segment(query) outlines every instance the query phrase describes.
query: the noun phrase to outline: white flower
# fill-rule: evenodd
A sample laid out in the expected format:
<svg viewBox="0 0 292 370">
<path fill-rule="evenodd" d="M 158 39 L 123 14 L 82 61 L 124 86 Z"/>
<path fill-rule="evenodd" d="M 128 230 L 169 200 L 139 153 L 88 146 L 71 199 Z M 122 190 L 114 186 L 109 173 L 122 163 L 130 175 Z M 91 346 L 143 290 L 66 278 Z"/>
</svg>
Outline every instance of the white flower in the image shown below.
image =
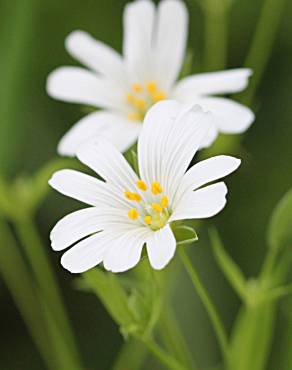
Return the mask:
<svg viewBox="0 0 292 370">
<path fill-rule="evenodd" d="M 176 247 L 176 241 L 171 228 L 171 223 L 176 220 L 205 218 L 214 216 L 225 207 L 227 188 L 223 182 L 205 185 L 231 173 L 239 166 L 241 160 L 228 156 L 218 156 L 203 161 L 193 166 L 187 171 L 190 162 L 212 123 L 212 114 L 203 112 L 199 106 L 182 110 L 178 102 L 170 101 L 163 101 L 151 108 L 146 115 L 138 143 L 138 157 L 139 177 L 133 170 L 123 156 L 114 146 L 104 139 L 82 145 L 77 154 L 79 159 L 103 178 L 103 181 L 74 170 L 62 170 L 55 173 L 49 182 L 51 186 L 63 194 L 88 204 L 90 207 L 71 213 L 58 222 L 51 233 L 52 248 L 57 251 L 75 245 L 63 255 L 61 262 L 64 267 L 74 273 L 83 272 L 103 262 L 105 269 L 115 272 L 127 271 L 139 262 L 145 242 L 150 263 L 154 269 L 162 269 L 174 255 Z"/>
<path fill-rule="evenodd" d="M 80 145 L 92 136 L 99 135 L 111 141 L 119 150 L 124 151 L 136 141 L 145 113 L 155 102 L 165 99 L 174 99 L 184 103 L 196 103 L 213 112 L 215 117 L 212 127 L 201 146 L 209 146 L 220 132 L 228 134 L 244 132 L 254 120 L 254 114 L 247 108 L 234 101 L 221 97 L 212 97 L 208 95 L 234 93 L 243 90 L 247 85 L 251 71 L 247 69 L 238 69 L 193 75 L 176 82 L 184 59 L 187 35 L 188 15 L 184 3 L 178 0 L 162 0 L 157 9 L 150 0 L 138 0 L 127 5 L 124 12 L 124 31 L 123 58 L 111 48 L 81 31 L 72 32 L 66 40 L 66 48 L 71 55 L 85 65 L 89 70 L 78 67 L 62 67 L 52 72 L 48 79 L 47 90 L 52 97 L 64 101 L 83 104 L 101 109 L 88 115 L 77 123 L 62 139 L 58 148 L 59 153 L 65 155 L 75 155 Z"/>
</svg>

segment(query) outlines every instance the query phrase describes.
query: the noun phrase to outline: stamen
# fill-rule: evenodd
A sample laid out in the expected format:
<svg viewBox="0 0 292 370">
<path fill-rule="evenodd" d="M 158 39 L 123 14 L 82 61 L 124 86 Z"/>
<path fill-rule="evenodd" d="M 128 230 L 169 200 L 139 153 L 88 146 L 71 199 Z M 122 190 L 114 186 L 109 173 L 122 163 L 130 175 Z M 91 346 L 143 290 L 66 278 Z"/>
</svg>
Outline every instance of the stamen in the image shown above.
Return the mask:
<svg viewBox="0 0 292 370">
<path fill-rule="evenodd" d="M 147 186 L 145 182 L 141 180 L 137 180 L 136 185 L 137 183 L 137 186 L 140 190 L 145 191 L 147 190 Z"/>
<path fill-rule="evenodd" d="M 143 88 L 141 84 L 139 83 L 134 83 L 132 86 L 133 92 L 134 90 L 137 94 L 138 93 L 142 92 Z"/>
<path fill-rule="evenodd" d="M 137 201 L 137 202 L 141 201 L 142 198 L 141 197 L 138 193 L 131 192 L 129 191 L 125 191 L 125 193 L 124 194 L 126 198 L 133 201 Z"/>
<path fill-rule="evenodd" d="M 144 218 L 144 222 L 148 225 L 150 225 L 152 221 L 152 217 L 148 215 L 149 216 L 145 216 Z"/>
<path fill-rule="evenodd" d="M 152 181 L 151 188 L 151 192 L 155 195 L 162 193 L 162 188 L 159 182 L 154 181 L 153 183 Z"/>
<path fill-rule="evenodd" d="M 166 195 L 163 195 L 161 198 L 161 204 L 163 208 L 167 208 L 168 206 L 168 199 Z"/>
<path fill-rule="evenodd" d="M 136 112 L 130 112 L 127 117 L 128 117 L 129 120 L 134 121 L 142 121 L 142 117 L 140 113 Z"/>
<path fill-rule="evenodd" d="M 131 93 L 127 94 L 127 98 L 126 96 L 127 102 L 132 104 L 135 100 L 135 98 L 133 94 L 132 95 Z"/>
<path fill-rule="evenodd" d="M 136 220 L 137 219 L 139 215 L 138 211 L 134 208 L 133 208 L 129 210 L 128 213 L 128 217 L 133 220 Z"/>
<path fill-rule="evenodd" d="M 163 209 L 162 208 L 160 204 L 156 203 L 152 203 L 152 205 L 151 205 L 153 210 L 156 212 L 161 213 Z"/>
<path fill-rule="evenodd" d="M 137 109 L 144 110 L 146 107 L 146 101 L 143 99 L 135 99 L 133 102 L 133 104 Z"/>
<path fill-rule="evenodd" d="M 155 93 L 157 90 L 157 85 L 155 81 L 147 81 L 145 85 L 148 92 L 151 94 Z"/>
<path fill-rule="evenodd" d="M 164 91 L 160 91 L 152 95 L 153 100 L 156 102 L 163 100 L 167 99 L 166 98 L 166 93 Z"/>
</svg>

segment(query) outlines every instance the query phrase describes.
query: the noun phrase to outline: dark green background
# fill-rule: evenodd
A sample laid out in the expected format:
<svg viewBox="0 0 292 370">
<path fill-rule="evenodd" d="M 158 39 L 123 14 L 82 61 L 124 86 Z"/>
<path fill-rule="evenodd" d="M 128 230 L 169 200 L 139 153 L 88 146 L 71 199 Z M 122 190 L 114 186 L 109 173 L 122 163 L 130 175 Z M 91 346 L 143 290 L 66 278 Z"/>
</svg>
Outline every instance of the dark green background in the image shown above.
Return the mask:
<svg viewBox="0 0 292 370">
<path fill-rule="evenodd" d="M 1 69 L 0 90 L 0 169 L 10 178 L 33 172 L 56 155 L 56 146 L 61 136 L 83 114 L 78 106 L 57 102 L 47 96 L 45 90 L 46 77 L 55 67 L 66 64 L 77 65 L 65 52 L 64 39 L 69 32 L 76 29 L 86 30 L 96 37 L 121 51 L 122 33 L 122 10 L 126 1 L 114 0 L 52 0 L 48 1 L 26 0 L 0 0 L 0 40 L 1 50 L 0 65 Z M 243 138 L 241 155 L 243 162 L 241 170 L 227 180 L 230 190 L 228 206 L 215 220 L 228 251 L 249 277 L 258 273 L 265 251 L 265 231 L 270 213 L 277 201 L 292 184 L 292 5 L 291 0 L 286 2 L 275 44 L 262 81 L 256 95 L 256 122 Z M 58 253 L 50 253 L 63 290 L 87 368 L 104 370 L 108 369 L 122 341 L 117 329 L 99 302 L 93 296 L 75 290 L 73 277 L 60 267 Z M 32 342 L 4 284 L 0 280 L 0 370 L 39 370 L 45 368 Z M 208 320 L 200 303 L 191 289 L 188 279 L 183 275 L 177 279 L 173 301 L 186 334 L 200 363 L 206 366 L 212 366 L 218 358 L 215 341 Z M 262 0 L 234 0 L 230 18 L 229 36 L 228 67 L 238 67 L 243 64 L 260 11 Z M 208 244 L 204 242 L 206 230 L 204 229 L 201 236 L 202 241 L 193 249 L 193 258 L 217 303 L 226 323 L 230 327 L 239 303 L 216 267 Z M 283 341 L 292 340 L 292 301 L 286 298 L 282 303 L 278 315 L 277 327 L 270 364 L 270 370 L 292 370 L 291 353 L 282 353 Z M 77 204 L 52 192 L 40 210 L 37 221 L 49 249 L 48 232 L 56 221 Z M 195 63 L 199 66 L 203 42 L 203 23 L 202 14 L 195 0 L 187 2 L 190 12 L 190 28 L 189 47 L 194 50 Z M 152 370 L 162 368 L 154 363 Z"/>
</svg>

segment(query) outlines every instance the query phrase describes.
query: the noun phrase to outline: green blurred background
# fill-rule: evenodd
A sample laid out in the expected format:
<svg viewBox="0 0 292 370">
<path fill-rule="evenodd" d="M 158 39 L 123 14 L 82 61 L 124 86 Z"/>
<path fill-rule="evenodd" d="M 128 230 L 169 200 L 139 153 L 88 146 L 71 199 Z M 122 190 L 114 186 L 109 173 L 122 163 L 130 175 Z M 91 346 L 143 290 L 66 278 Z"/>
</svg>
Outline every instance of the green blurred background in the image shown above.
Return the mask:
<svg viewBox="0 0 292 370">
<path fill-rule="evenodd" d="M 45 91 L 46 76 L 59 65 L 78 65 L 64 50 L 64 40 L 70 31 L 77 29 L 85 30 L 120 51 L 122 40 L 122 11 L 126 1 L 118 0 L 49 0 L 0 0 L 0 63 L 2 75 L 0 85 L 0 169 L 9 179 L 34 172 L 46 162 L 56 156 L 56 144 L 67 129 L 83 115 L 80 107 L 55 101 L 49 98 Z M 265 252 L 265 231 L 270 213 L 278 200 L 292 186 L 292 106 L 291 102 L 292 80 L 292 1 L 286 1 L 273 49 L 255 99 L 256 121 L 242 141 L 241 154 L 243 161 L 241 169 L 227 181 L 231 189 L 227 209 L 214 220 L 222 236 L 227 250 L 248 276 L 257 275 Z M 102 306 L 93 295 L 78 291 L 74 286 L 74 278 L 60 267 L 58 254 L 50 252 L 70 314 L 87 369 L 109 369 L 122 341 L 118 330 Z M 4 283 L 0 280 L 0 370 L 39 370 L 45 368 L 31 340 L 20 316 Z M 218 359 L 218 351 L 208 319 L 199 300 L 194 294 L 186 275 L 182 274 L 175 280 L 173 304 L 199 363 L 211 367 Z M 242 66 L 258 20 L 263 0 L 234 0 L 232 6 L 228 23 L 228 68 Z M 192 251 L 192 257 L 217 304 L 226 324 L 229 329 L 237 311 L 239 302 L 216 267 L 204 230 L 200 242 Z M 282 302 L 279 310 L 269 369 L 274 370 L 292 370 L 292 358 L 283 345 L 292 342 L 292 299 L 286 298 Z M 48 249 L 50 248 L 48 234 L 55 221 L 79 204 L 51 192 L 38 213 L 37 221 Z M 204 32 L 202 12 L 196 1 L 190 0 L 186 2 L 190 12 L 190 27 L 189 46 L 194 52 L 194 64 L 197 72 L 201 70 L 201 58 Z M 148 363 L 145 368 L 155 370 L 162 368 L 155 363 Z"/>
</svg>

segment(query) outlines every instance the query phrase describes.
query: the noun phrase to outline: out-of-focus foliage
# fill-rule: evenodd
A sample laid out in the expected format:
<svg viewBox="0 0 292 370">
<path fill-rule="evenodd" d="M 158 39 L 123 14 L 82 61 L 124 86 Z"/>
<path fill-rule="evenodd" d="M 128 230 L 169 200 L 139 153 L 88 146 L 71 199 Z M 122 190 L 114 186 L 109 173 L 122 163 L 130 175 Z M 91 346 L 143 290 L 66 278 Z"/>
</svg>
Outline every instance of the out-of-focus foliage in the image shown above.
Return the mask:
<svg viewBox="0 0 292 370">
<path fill-rule="evenodd" d="M 122 10 L 126 0 L 52 0 L 48 1 L 26 0 L 0 0 L 1 85 L 0 108 L 0 168 L 5 171 L 7 180 L 36 172 L 46 161 L 55 157 L 58 140 L 83 114 L 77 105 L 70 105 L 54 101 L 47 96 L 45 90 L 46 75 L 56 67 L 63 64 L 78 65 L 64 50 L 64 39 L 69 32 L 75 29 L 81 29 L 121 51 L 122 39 Z M 222 214 L 214 219 L 228 253 L 248 278 L 258 275 L 266 250 L 265 235 L 270 215 L 279 200 L 292 184 L 291 162 L 292 112 L 291 98 L 292 84 L 292 34 L 291 30 L 292 2 L 286 2 L 275 44 L 254 103 L 257 119 L 255 123 L 242 139 L 240 153 L 242 160 L 241 170 L 229 180 L 230 190 L 228 206 Z M 58 255 L 51 253 L 51 257 L 67 302 L 84 359 L 89 370 L 95 363 L 99 369 L 109 369 L 113 356 L 117 353 L 122 340 L 111 318 L 93 294 L 87 294 L 75 288 L 74 278 L 61 268 Z M 237 320 L 237 334 L 233 339 L 234 353 L 241 356 L 236 337 L 243 327 L 245 339 L 251 338 L 250 323 L 259 323 L 255 344 L 248 341 L 249 346 L 266 345 L 267 333 L 274 325 L 275 333 L 267 366 L 268 370 L 292 368 L 291 336 L 292 332 L 292 302 L 290 297 L 283 299 L 276 315 L 272 303 L 262 310 L 256 307 L 247 317 L 244 308 Z M 184 273 L 172 276 L 172 306 L 178 316 L 184 332 L 198 362 L 212 367 L 220 357 L 205 312 Z M 0 287 L 1 346 L 0 351 L 0 368 L 6 370 L 41 370 L 43 365 L 5 286 L 1 280 Z M 237 314 L 239 300 L 227 284 L 215 262 L 206 238 L 207 230 L 199 230 L 199 240 L 194 248 L 190 248 L 192 258 L 217 305 L 227 327 L 230 327 Z M 232 2 L 228 19 L 227 66 L 231 68 L 243 65 L 251 39 L 254 33 L 263 0 L 237 0 Z M 49 250 L 48 234 L 52 225 L 69 210 L 80 205 L 54 193 L 46 199 L 38 213 L 37 222 L 42 231 L 42 236 Z M 187 4 L 191 15 L 189 49 L 193 50 L 192 60 L 187 61 L 197 71 L 202 71 L 204 28 L 202 9 L 195 0 L 187 0 Z M 131 309 L 143 304 L 139 288 L 132 287 Z M 269 239 L 285 241 L 289 234 L 278 225 Z M 40 197 L 49 190 L 42 187 L 47 175 L 42 180 L 32 177 L 40 186 L 34 195 L 30 193 L 29 197 Z M 17 201 L 16 188 L 24 182 L 13 180 L 16 185 L 8 190 L 15 205 L 21 207 Z M 255 362 L 249 370 L 260 368 L 263 358 L 255 351 Z M 221 264 L 229 271 L 228 262 L 221 253 Z M 274 223 L 281 216 L 281 205 L 274 217 Z M 150 363 L 152 370 L 161 369 L 155 364 Z"/>
</svg>

